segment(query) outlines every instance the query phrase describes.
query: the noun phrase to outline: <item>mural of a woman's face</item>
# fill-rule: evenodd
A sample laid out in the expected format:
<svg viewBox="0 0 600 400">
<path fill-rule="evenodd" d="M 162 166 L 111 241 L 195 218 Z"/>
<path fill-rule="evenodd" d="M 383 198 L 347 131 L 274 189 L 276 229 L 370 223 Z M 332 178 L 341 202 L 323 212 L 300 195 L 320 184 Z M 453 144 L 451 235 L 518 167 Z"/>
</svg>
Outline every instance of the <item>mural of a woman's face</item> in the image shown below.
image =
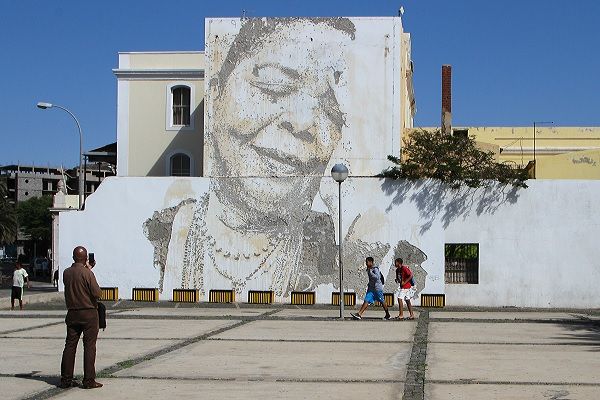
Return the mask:
<svg viewBox="0 0 600 400">
<path fill-rule="evenodd" d="M 295 207 L 310 203 L 316 193 L 320 179 L 335 147 L 341 138 L 345 115 L 339 108 L 338 97 L 344 88 L 346 65 L 342 47 L 333 44 L 350 40 L 348 34 L 325 24 L 316 24 L 302 20 L 292 20 L 260 39 L 262 43 L 249 55 L 239 61 L 221 85 L 219 94 L 214 103 L 214 131 L 212 135 L 214 150 L 215 175 L 234 177 L 290 177 L 282 179 L 236 179 L 235 195 L 244 197 L 251 204 L 250 208 L 265 212 L 274 211 L 283 207 Z"/>
</svg>

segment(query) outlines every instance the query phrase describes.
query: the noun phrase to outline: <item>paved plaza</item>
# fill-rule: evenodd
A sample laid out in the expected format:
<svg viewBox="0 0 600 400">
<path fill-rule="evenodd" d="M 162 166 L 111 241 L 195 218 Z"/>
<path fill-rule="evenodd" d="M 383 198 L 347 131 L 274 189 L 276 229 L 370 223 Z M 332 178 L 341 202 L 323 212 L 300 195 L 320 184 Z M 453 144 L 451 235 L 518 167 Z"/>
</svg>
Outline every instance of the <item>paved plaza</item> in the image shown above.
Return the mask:
<svg viewBox="0 0 600 400">
<path fill-rule="evenodd" d="M 343 399 L 600 399 L 600 311 L 478 310 L 418 309 L 416 321 L 383 321 L 381 308 L 369 309 L 363 321 L 338 320 L 339 311 L 332 307 L 314 307 L 227 305 L 217 307 L 206 304 L 188 305 L 166 302 L 155 304 L 125 302 L 107 303 L 110 312 L 107 329 L 99 334 L 97 364 L 98 378 L 105 386 L 97 390 L 58 389 L 61 352 L 65 337 L 64 305 L 60 299 L 45 303 L 30 304 L 25 311 L 0 310 L 0 398 L 5 399 L 106 399 L 222 398 Z M 79 346 L 76 373 L 83 373 Z"/>
</svg>

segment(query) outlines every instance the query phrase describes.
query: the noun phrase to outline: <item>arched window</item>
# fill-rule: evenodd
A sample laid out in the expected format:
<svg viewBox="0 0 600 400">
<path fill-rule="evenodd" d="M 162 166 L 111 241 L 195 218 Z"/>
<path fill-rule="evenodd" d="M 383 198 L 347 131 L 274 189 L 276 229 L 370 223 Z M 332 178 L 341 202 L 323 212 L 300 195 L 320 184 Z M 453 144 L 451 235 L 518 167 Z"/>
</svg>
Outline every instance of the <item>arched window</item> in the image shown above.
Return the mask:
<svg viewBox="0 0 600 400">
<path fill-rule="evenodd" d="M 171 89 L 172 107 L 172 126 L 190 126 L 190 111 L 191 89 L 186 86 L 176 86 Z"/>
<path fill-rule="evenodd" d="M 191 161 L 189 156 L 185 154 L 181 153 L 177 153 L 170 157 L 169 166 L 170 164 L 170 176 L 191 176 Z"/>
</svg>

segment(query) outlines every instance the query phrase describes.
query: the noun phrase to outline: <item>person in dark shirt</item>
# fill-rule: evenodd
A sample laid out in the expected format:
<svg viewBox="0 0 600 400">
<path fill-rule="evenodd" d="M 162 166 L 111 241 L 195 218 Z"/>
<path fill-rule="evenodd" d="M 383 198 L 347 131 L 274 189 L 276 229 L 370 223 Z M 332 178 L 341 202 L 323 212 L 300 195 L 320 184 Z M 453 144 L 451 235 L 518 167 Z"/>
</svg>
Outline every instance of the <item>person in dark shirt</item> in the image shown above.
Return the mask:
<svg viewBox="0 0 600 400">
<path fill-rule="evenodd" d="M 362 319 L 362 315 L 367 308 L 369 304 L 373 304 L 375 301 L 379 301 L 382 305 L 385 311 L 385 320 L 390 319 L 390 315 L 384 297 L 382 275 L 378 266 L 374 266 L 374 261 L 373 257 L 367 257 L 366 260 L 367 271 L 369 278 L 368 288 L 364 300 L 363 304 L 357 314 L 351 313 L 352 317 L 359 320 Z"/>
<path fill-rule="evenodd" d="M 102 292 L 91 269 L 95 266 L 95 261 L 89 262 L 87 250 L 83 246 L 78 246 L 73 251 L 74 263 L 64 271 L 63 277 L 65 300 L 68 311 L 65 321 L 67 328 L 67 332 L 61 365 L 61 388 L 67 388 L 80 385 L 73 379 L 76 351 L 79 339 L 83 332 L 84 356 L 84 378 L 82 388 L 87 389 L 101 388 L 102 384 L 95 381 L 95 371 L 96 343 L 99 330 L 99 323 L 97 303 Z"/>
</svg>

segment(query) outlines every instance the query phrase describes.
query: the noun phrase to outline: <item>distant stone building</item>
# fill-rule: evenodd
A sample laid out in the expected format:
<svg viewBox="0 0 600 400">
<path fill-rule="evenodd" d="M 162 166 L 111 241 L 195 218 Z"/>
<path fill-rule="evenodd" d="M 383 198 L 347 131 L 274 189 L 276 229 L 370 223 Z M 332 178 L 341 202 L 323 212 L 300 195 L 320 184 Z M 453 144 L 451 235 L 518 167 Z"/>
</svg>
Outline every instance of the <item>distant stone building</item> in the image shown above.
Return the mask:
<svg viewBox="0 0 600 400">
<path fill-rule="evenodd" d="M 66 169 L 55 167 L 43 167 L 31 165 L 7 165 L 0 167 L 0 175 L 6 180 L 10 201 L 16 203 L 28 200 L 28 198 L 54 195 L 57 192 L 59 180 L 65 182 L 68 194 L 78 194 L 78 168 Z M 115 175 L 114 167 L 107 163 L 96 162 L 87 164 L 85 170 L 85 195 L 87 196 L 94 192 L 102 181 L 107 177 Z"/>
</svg>

